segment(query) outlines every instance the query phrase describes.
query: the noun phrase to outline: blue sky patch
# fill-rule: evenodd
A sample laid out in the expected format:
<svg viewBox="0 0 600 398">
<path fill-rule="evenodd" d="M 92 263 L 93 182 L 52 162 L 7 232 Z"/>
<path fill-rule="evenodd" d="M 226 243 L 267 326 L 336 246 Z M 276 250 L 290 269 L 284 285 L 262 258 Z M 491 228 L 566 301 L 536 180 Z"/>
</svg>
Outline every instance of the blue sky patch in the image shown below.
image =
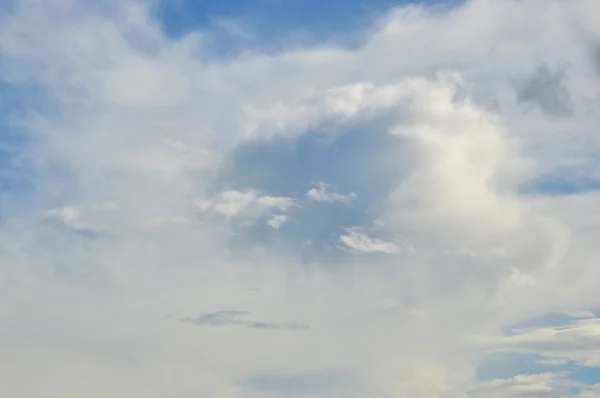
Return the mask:
<svg viewBox="0 0 600 398">
<path fill-rule="evenodd" d="M 215 53 L 237 52 L 241 50 L 258 49 L 262 51 L 278 51 L 283 39 L 287 44 L 291 41 L 307 44 L 313 42 L 332 42 L 351 47 L 359 44 L 362 36 L 361 32 L 368 28 L 392 8 L 409 4 L 454 4 L 460 0 L 425 0 L 420 2 L 405 0 L 259 0 L 251 1 L 235 0 L 162 0 L 154 9 L 165 33 L 172 38 L 177 38 L 194 31 L 210 30 L 213 35 L 210 45 Z"/>
<path fill-rule="evenodd" d="M 288 212 L 289 220 L 280 230 L 273 230 L 264 222 L 254 224 L 250 233 L 243 235 L 253 241 L 273 241 L 298 248 L 304 244 L 304 250 L 321 252 L 326 247 L 336 243 L 340 234 L 344 234 L 346 228 L 367 226 L 380 216 L 380 212 L 390 192 L 401 180 L 408 167 L 402 167 L 402 163 L 410 161 L 410 153 L 404 150 L 402 141 L 388 133 L 389 121 L 385 120 L 378 124 L 371 122 L 338 126 L 330 131 L 312 131 L 295 138 L 278 138 L 266 141 L 255 141 L 243 145 L 234 151 L 215 180 L 214 192 L 231 189 L 241 191 L 257 189 L 265 195 L 290 197 L 297 200 L 299 204 Z M 348 203 L 329 203 L 312 201 L 305 195 L 320 182 L 329 184 L 336 193 L 356 196 Z M 404 159 L 397 154 L 406 152 Z"/>
<path fill-rule="evenodd" d="M 599 190 L 600 188 L 600 180 L 589 178 L 577 178 L 577 179 L 552 175 L 543 175 L 522 185 L 520 191 L 525 194 L 540 194 L 554 196 L 563 196 Z"/>
</svg>

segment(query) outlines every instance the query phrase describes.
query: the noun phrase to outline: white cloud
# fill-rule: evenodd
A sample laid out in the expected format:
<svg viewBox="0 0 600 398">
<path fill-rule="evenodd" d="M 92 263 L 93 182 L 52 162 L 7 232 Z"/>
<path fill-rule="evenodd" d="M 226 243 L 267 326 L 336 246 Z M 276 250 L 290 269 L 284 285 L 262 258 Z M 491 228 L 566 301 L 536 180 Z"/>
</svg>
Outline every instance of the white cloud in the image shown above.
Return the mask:
<svg viewBox="0 0 600 398">
<path fill-rule="evenodd" d="M 228 216 L 235 216 L 241 213 L 248 208 L 251 203 L 255 201 L 256 195 L 252 193 L 248 192 L 244 193 L 235 191 L 226 191 L 221 194 L 220 201 L 214 205 L 214 210 L 219 213 Z"/>
<path fill-rule="evenodd" d="M 293 199 L 286 197 L 261 196 L 257 199 L 257 203 L 262 207 L 269 209 L 271 208 L 275 208 L 281 211 L 285 211 L 291 208 L 294 204 Z"/>
<path fill-rule="evenodd" d="M 551 312 L 562 313 L 599 306 L 598 194 L 551 195 L 546 192 L 522 193 L 531 180 L 547 176 L 579 181 L 598 178 L 599 86 L 585 47 L 571 31 L 574 23 L 598 34 L 600 3 L 595 0 L 470 1 L 455 8 L 399 7 L 385 15 L 352 50 L 329 44 L 296 45 L 283 39 L 281 52 L 266 55 L 256 51 L 215 60 L 207 48 L 212 31 L 195 32 L 179 39 L 167 38 L 146 6 L 132 0 L 89 4 L 79 0 L 22 0 L 0 18 L 1 79 L 42 105 L 10 112 L 9 126 L 23 132 L 27 149 L 17 157 L 27 168 L 29 189 L 6 192 L 11 212 L 5 212 L 0 229 L 1 352 L 13 360 L 0 364 L 4 392 L 12 397 L 102 397 L 268 396 L 268 392 L 246 391 L 244 382 L 265 374 L 343 374 L 353 381 L 350 397 L 464 397 L 469 390 L 480 396 L 570 396 L 568 375 L 519 376 L 511 380 L 477 383 L 476 366 L 490 349 L 537 353 L 553 361 L 565 359 L 581 364 L 597 363 L 597 319 L 581 319 L 561 328 L 535 328 L 506 337 L 501 333 L 517 321 Z M 372 153 L 373 168 L 347 166 L 339 173 L 334 155 L 307 172 L 318 184 L 308 192 L 298 183 L 295 158 L 285 158 L 289 179 L 274 188 L 268 170 L 254 179 L 258 186 L 226 179 L 232 159 L 250 170 L 239 151 L 244 145 L 296 138 L 317 130 L 324 142 L 339 141 L 349 129 L 369 143 L 375 131 L 386 131 L 398 142 L 383 159 Z M 569 92 L 571 115 L 557 121 L 540 112 L 529 112 L 516 102 L 512 78 L 531 75 L 539 65 L 569 65 L 562 85 Z M 300 198 L 347 205 L 335 226 L 358 226 L 339 236 L 320 230 L 308 237 L 285 228 L 266 246 L 261 235 L 240 243 L 238 223 L 261 219 L 275 230 L 287 222 L 335 215 L 334 211 L 310 216 L 298 205 Z M 255 319 L 311 325 L 304 333 L 290 333 L 282 328 L 193 328 L 179 320 L 242 307 Z M 302 242 L 328 240 L 357 253 L 386 253 L 382 256 L 339 256 L 339 251 L 302 251 Z M 384 192 L 334 192 L 358 176 Z M 417 249 L 407 247 L 375 236 L 402 236 Z M 107 231 L 111 239 L 96 239 L 94 233 L 73 237 L 73 231 Z M 40 227 L 40 213 L 62 226 L 51 230 Z M 481 347 L 473 336 L 490 336 Z"/>
<path fill-rule="evenodd" d="M 232 190 L 222 192 L 209 200 L 201 199 L 195 199 L 194 203 L 201 212 L 205 212 L 211 210 L 224 216 L 231 217 L 246 215 L 247 216 L 257 216 L 274 209 L 281 211 L 288 211 L 294 204 L 294 199 L 286 197 L 277 197 L 265 195 L 261 195 L 254 191 L 247 191 L 243 192 Z"/>
<path fill-rule="evenodd" d="M 66 206 L 56 209 L 50 210 L 44 214 L 44 219 L 54 219 L 61 223 L 70 228 L 76 229 L 85 228 L 85 225 L 80 221 L 81 216 L 80 212 L 77 208 L 70 206 Z"/>
<path fill-rule="evenodd" d="M 342 203 L 349 204 L 356 198 L 356 194 L 352 193 L 346 194 L 342 194 L 330 191 L 330 185 L 322 182 L 318 182 L 316 187 L 309 190 L 305 195 L 310 199 L 318 202 L 333 203 L 338 202 Z"/>
<path fill-rule="evenodd" d="M 340 235 L 339 241 L 342 246 L 358 253 L 382 253 L 391 254 L 396 253 L 399 249 L 395 243 L 385 241 L 371 237 L 361 232 L 350 229 L 347 235 Z"/>
<path fill-rule="evenodd" d="M 267 224 L 271 227 L 275 229 L 279 229 L 288 221 L 288 217 L 285 215 L 274 215 L 274 216 L 270 218 L 267 222 Z"/>
<path fill-rule="evenodd" d="M 62 227 L 72 231 L 87 234 L 100 234 L 107 225 L 107 221 L 116 216 L 114 213 L 118 213 L 119 207 L 113 203 L 92 203 L 87 206 L 65 206 L 53 209 L 43 212 L 42 217 L 43 221 L 51 225 Z"/>
</svg>

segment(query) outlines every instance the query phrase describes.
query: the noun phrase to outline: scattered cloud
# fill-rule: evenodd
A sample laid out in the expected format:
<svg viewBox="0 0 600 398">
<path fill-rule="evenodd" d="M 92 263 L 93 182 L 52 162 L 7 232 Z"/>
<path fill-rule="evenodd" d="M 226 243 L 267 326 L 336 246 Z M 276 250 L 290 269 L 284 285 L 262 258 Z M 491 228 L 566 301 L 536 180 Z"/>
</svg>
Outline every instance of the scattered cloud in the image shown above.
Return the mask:
<svg viewBox="0 0 600 398">
<path fill-rule="evenodd" d="M 349 204 L 356 198 L 356 194 L 352 193 L 346 194 L 342 194 L 331 191 L 330 185 L 322 182 L 318 182 L 315 187 L 310 189 L 305 195 L 311 200 L 319 202 L 332 203 L 341 202 L 339 203 Z"/>
<path fill-rule="evenodd" d="M 272 210 L 283 211 L 289 210 L 294 204 L 293 199 L 286 197 L 262 196 L 256 192 L 252 191 L 240 192 L 241 191 L 230 190 L 221 193 L 209 200 L 197 199 L 193 202 L 201 212 L 211 211 L 227 217 L 246 216 L 259 216 Z"/>
<path fill-rule="evenodd" d="M 382 253 L 391 254 L 396 253 L 399 249 L 395 243 L 387 242 L 369 236 L 359 231 L 350 229 L 347 235 L 341 235 L 339 238 L 340 245 L 357 253 Z"/>
<path fill-rule="evenodd" d="M 513 330 L 510 336 L 504 337 L 497 342 L 499 349 L 511 352 L 531 354 L 537 355 L 548 360 L 565 361 L 571 362 L 581 366 L 600 366 L 600 350 L 598 346 L 600 342 L 600 320 L 596 318 L 589 319 L 577 319 L 565 324 L 554 326 Z"/>
</svg>

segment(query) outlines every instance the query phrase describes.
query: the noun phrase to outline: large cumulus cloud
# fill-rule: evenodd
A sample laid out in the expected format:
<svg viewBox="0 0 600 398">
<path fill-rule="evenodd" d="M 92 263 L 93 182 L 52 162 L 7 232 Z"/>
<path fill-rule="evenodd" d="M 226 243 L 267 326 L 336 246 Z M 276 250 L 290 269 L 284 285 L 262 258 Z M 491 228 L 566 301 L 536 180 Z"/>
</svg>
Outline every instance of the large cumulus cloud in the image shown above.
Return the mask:
<svg viewBox="0 0 600 398">
<path fill-rule="evenodd" d="M 595 364 L 596 320 L 573 322 L 564 327 L 507 332 L 513 324 L 548 313 L 591 309 L 598 305 L 597 195 L 593 183 L 598 177 L 598 84 L 589 48 L 574 32 L 573 21 L 591 31 L 600 26 L 598 1 L 471 1 L 451 7 L 399 6 L 383 16 L 354 49 L 331 43 L 301 45 L 291 39 L 277 54 L 248 50 L 226 58 L 215 55 L 208 44 L 214 32 L 207 28 L 175 39 L 164 34 L 147 4 L 131 1 L 99 2 L 22 0 L 2 12 L 0 30 L 2 90 L 16 100 L 3 107 L 3 213 L 0 228 L 0 350 L 8 360 L 0 363 L 1 392 L 14 397 L 194 397 L 343 396 L 347 397 L 594 396 L 599 388 L 571 380 L 566 372 L 552 372 L 486 381 L 477 380 L 477 367 L 490 352 L 531 352 L 588 366 Z M 543 95 L 558 90 L 569 97 L 551 101 Z M 514 82 L 529 77 L 516 94 Z M 532 112 L 528 104 L 534 103 L 544 112 Z"/>
</svg>

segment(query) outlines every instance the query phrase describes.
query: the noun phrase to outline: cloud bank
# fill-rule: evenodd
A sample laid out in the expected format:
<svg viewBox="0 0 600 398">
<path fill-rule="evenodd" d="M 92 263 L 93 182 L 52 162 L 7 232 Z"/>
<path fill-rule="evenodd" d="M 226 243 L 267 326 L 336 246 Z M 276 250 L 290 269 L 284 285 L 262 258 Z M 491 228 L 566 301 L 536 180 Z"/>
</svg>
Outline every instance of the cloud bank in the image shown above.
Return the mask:
<svg viewBox="0 0 600 398">
<path fill-rule="evenodd" d="M 581 382 L 564 368 L 482 381 L 477 370 L 493 353 L 536 354 L 549 366 L 568 363 L 591 368 L 598 366 L 598 323 L 592 310 L 599 306 L 598 219 L 600 87 L 590 47 L 577 34 L 575 26 L 599 35 L 600 3 L 595 0 L 469 1 L 451 6 L 399 5 L 380 18 L 351 49 L 328 39 L 301 43 L 290 36 L 279 51 L 267 53 L 250 46 L 225 57 L 213 52 L 217 31 L 202 28 L 173 39 L 164 33 L 150 4 L 134 1 L 22 0 L 0 10 L 0 71 L 2 102 L 0 261 L 0 353 L 0 394 L 16 398 L 75 397 L 365 397 L 600 397 L 600 380 Z M 523 329 L 514 325 L 552 313 L 587 314 L 584 318 Z"/>
</svg>

